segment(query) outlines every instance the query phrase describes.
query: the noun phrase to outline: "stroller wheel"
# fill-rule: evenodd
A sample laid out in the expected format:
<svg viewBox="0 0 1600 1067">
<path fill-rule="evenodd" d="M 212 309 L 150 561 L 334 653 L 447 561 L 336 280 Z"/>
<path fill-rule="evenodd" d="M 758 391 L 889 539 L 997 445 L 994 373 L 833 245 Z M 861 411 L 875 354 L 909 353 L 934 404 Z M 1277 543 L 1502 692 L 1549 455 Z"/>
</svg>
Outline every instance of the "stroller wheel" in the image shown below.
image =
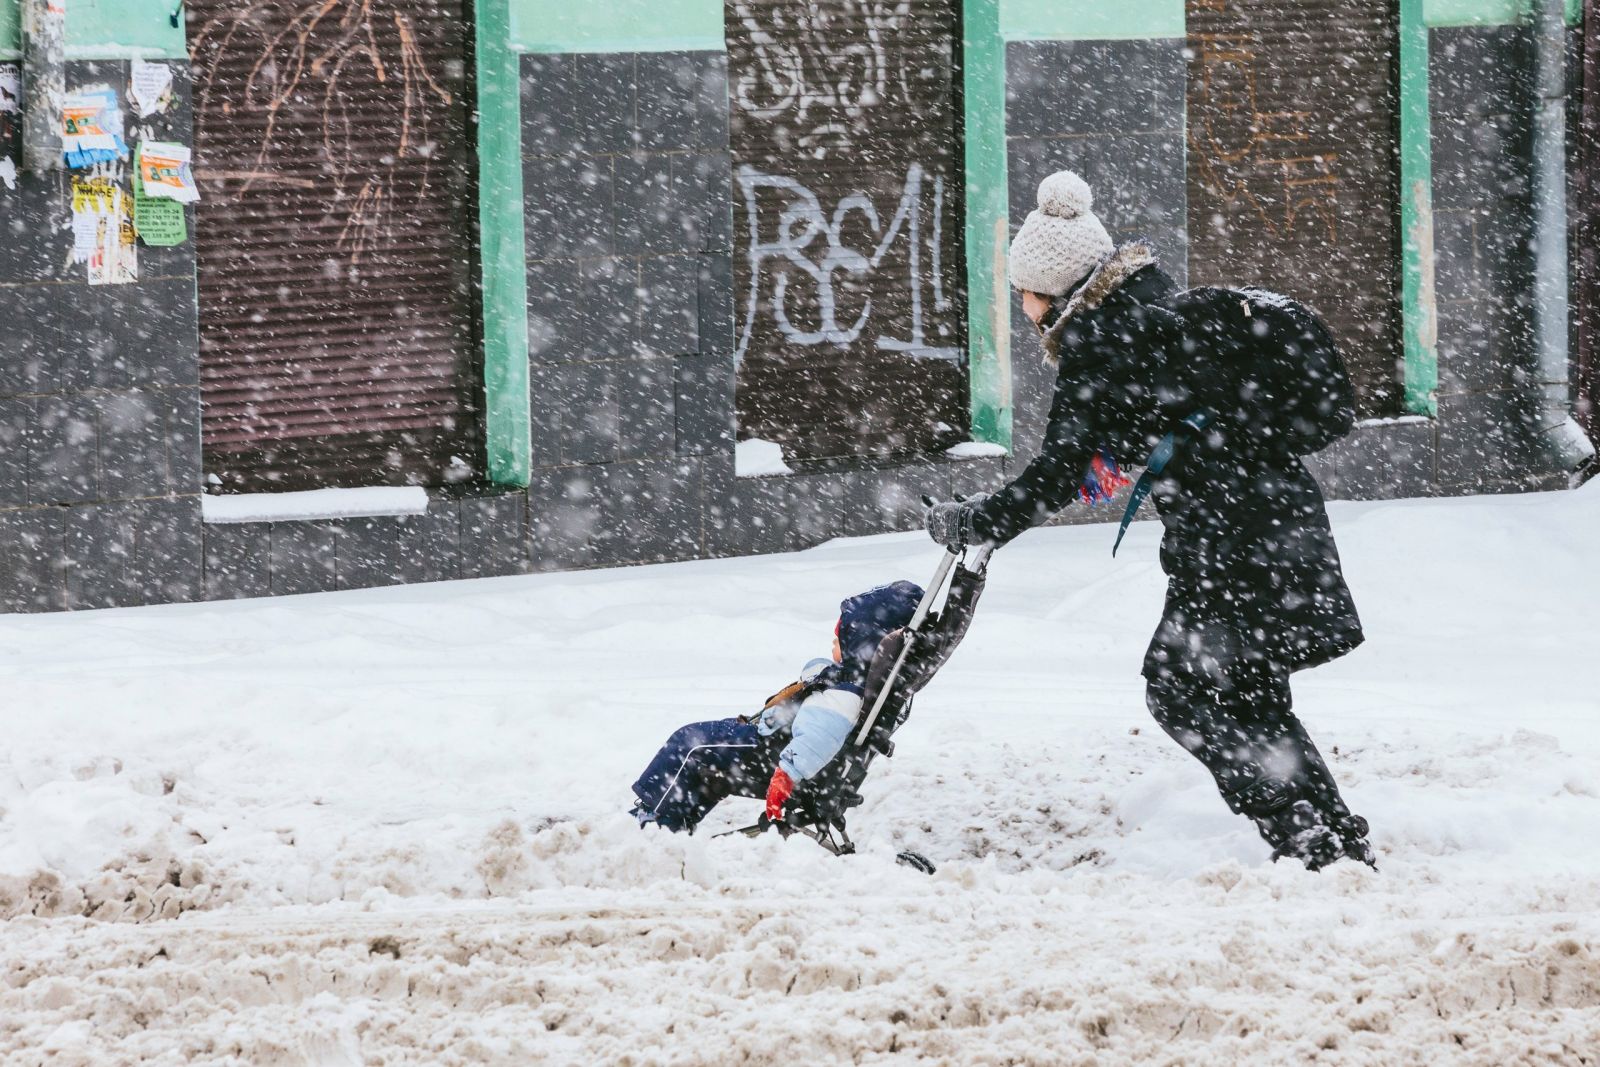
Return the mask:
<svg viewBox="0 0 1600 1067">
<path fill-rule="evenodd" d="M 933 875 L 936 871 L 935 865 L 924 856 L 919 853 L 909 850 L 898 853 L 896 857 L 897 863 L 911 868 L 928 875 Z"/>
</svg>

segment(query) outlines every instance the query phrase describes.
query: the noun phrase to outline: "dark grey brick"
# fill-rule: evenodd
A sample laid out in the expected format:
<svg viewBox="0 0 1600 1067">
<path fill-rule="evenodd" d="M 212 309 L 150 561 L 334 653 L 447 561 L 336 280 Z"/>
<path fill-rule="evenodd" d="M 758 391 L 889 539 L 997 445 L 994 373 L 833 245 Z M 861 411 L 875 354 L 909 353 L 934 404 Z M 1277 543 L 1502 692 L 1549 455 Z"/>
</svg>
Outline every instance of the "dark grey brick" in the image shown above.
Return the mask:
<svg viewBox="0 0 1600 1067">
<path fill-rule="evenodd" d="M 602 500 L 604 496 L 606 466 L 590 466 L 533 470 L 529 489 L 529 502 L 532 569 L 537 571 L 554 570 L 591 565 L 595 557 L 596 544 L 604 532 L 602 520 Z"/>
<path fill-rule="evenodd" d="M 5 212 L 0 217 L 0 282 L 32 282 L 85 277 L 83 264 L 67 265 L 66 260 L 71 247 L 69 179 L 63 170 L 41 175 L 29 172 L 19 172 L 16 191 L 0 189 L 5 201 Z"/>
<path fill-rule="evenodd" d="M 520 57 L 520 83 L 522 142 L 524 155 L 567 155 L 577 151 L 580 139 L 574 118 L 573 92 L 574 66 L 572 56 L 564 54 L 525 54 Z"/>
<path fill-rule="evenodd" d="M 697 275 L 698 351 L 704 354 L 732 354 L 736 346 L 736 314 L 731 257 L 724 255 L 702 255 L 697 258 Z"/>
<path fill-rule="evenodd" d="M 1441 304 L 1475 298 L 1480 293 L 1481 281 L 1476 260 L 1475 240 L 1472 214 L 1465 211 L 1440 211 L 1434 215 L 1435 287 L 1438 300 Z"/>
<path fill-rule="evenodd" d="M 170 492 L 171 484 L 168 460 L 166 399 L 160 395 L 131 391 L 103 394 L 99 398 L 100 498 L 104 500 L 161 496 Z"/>
<path fill-rule="evenodd" d="M 170 501 L 149 501 L 137 505 L 135 576 L 140 586 L 142 603 L 176 603 L 200 599 L 203 590 L 204 536 L 198 495 Z"/>
<path fill-rule="evenodd" d="M 553 369 L 549 377 L 551 393 L 560 405 L 558 436 L 560 461 L 564 463 L 608 463 L 617 460 L 620 443 L 617 379 L 619 364 L 574 364 Z"/>
<path fill-rule="evenodd" d="M 641 354 L 668 355 L 690 354 L 699 351 L 699 316 L 698 299 L 699 271 L 698 256 L 666 256 L 644 259 L 640 263 L 639 311 L 637 343 Z"/>
<path fill-rule="evenodd" d="M 68 372 L 74 388 L 123 389 L 129 386 L 128 366 L 124 355 L 121 316 L 126 293 L 138 289 L 133 285 L 103 286 L 70 286 L 61 294 L 68 313 L 63 316 L 62 339 L 67 351 L 64 355 L 63 366 Z M 75 373 L 66 362 L 68 358 L 77 360 Z"/>
<path fill-rule="evenodd" d="M 67 606 L 73 610 L 137 605 L 143 603 L 143 591 L 136 559 L 139 515 L 136 504 L 116 503 L 70 508 L 64 514 L 62 555 Z"/>
<path fill-rule="evenodd" d="M 659 52 L 638 54 L 637 142 L 647 150 L 691 150 L 726 146 L 728 102 L 725 59 L 720 52 Z"/>
<path fill-rule="evenodd" d="M 684 234 L 683 249 L 690 251 L 727 253 L 732 248 L 732 160 L 727 153 L 671 155 L 673 193 L 679 207 Z"/>
<path fill-rule="evenodd" d="M 527 524 L 528 498 L 523 492 L 497 496 L 465 499 L 460 502 L 460 538 L 461 574 L 463 578 L 478 578 L 526 573 L 530 568 Z"/>
<path fill-rule="evenodd" d="M 271 594 L 271 527 L 264 523 L 214 524 L 204 526 L 204 588 L 207 599 L 229 599 L 263 597 Z"/>
<path fill-rule="evenodd" d="M 1179 134 L 1127 134 L 1112 136 L 1012 140 L 1008 142 L 1008 183 L 1013 227 L 1037 206 L 1037 187 L 1044 178 L 1058 170 L 1071 169 L 1082 175 L 1094 191 L 1096 212 L 1116 239 L 1125 239 L 1158 230 L 1169 233 L 1183 231 L 1187 207 L 1183 140 Z"/>
<path fill-rule="evenodd" d="M 954 460 L 950 461 L 951 493 L 965 497 L 981 493 L 993 493 L 1007 482 L 1003 457 L 998 456 Z"/>
<path fill-rule="evenodd" d="M 200 400 L 198 389 L 173 389 L 160 394 L 165 402 L 165 429 L 171 492 L 180 494 L 197 493 L 203 490 L 202 452 L 200 428 Z"/>
<path fill-rule="evenodd" d="M 732 452 L 736 427 L 735 399 L 736 367 L 732 355 L 683 356 L 674 361 L 676 380 L 675 424 L 676 452 L 685 455 L 697 455 L 712 452 Z"/>
<path fill-rule="evenodd" d="M 613 180 L 611 156 L 532 157 L 524 162 L 525 235 L 528 259 L 608 255 L 613 247 Z"/>
<path fill-rule="evenodd" d="M 1008 135 L 1017 136 L 1079 134 L 1182 129 L 1185 103 L 1186 64 L 1182 39 L 1161 40 L 1012 42 L 1006 46 L 1006 119 Z"/>
<path fill-rule="evenodd" d="M 409 517 L 372 517 L 342 521 L 337 525 L 336 580 L 338 589 L 359 589 L 426 581 L 422 546 L 416 543 L 415 530 Z"/>
<path fill-rule="evenodd" d="M 1469 27 L 1443 27 L 1430 29 L 1429 71 L 1430 109 L 1435 116 L 1516 114 L 1526 109 L 1532 93 L 1533 59 L 1527 30 L 1519 25 Z"/>
<path fill-rule="evenodd" d="M 573 56 L 572 131 L 580 151 L 600 153 L 628 152 L 638 146 L 635 130 L 636 101 L 635 96 L 635 55 L 630 53 L 586 53 Z"/>
<path fill-rule="evenodd" d="M 1391 499 L 1431 495 L 1435 486 L 1435 428 L 1432 420 L 1361 426 L 1338 444 L 1336 460 L 1339 498 L 1364 500 Z"/>
<path fill-rule="evenodd" d="M 1528 399 L 1514 392 L 1500 392 L 1439 396 L 1437 472 L 1441 486 L 1457 491 L 1491 488 L 1497 483 L 1525 481 L 1539 471 L 1530 431 L 1531 410 Z"/>
<path fill-rule="evenodd" d="M 1440 118 L 1432 122 L 1432 187 L 1436 210 L 1446 211 L 1493 205 L 1502 198 L 1527 198 L 1532 190 L 1527 121 L 1516 116 L 1504 115 L 1458 119 Z"/>
<path fill-rule="evenodd" d="M 950 499 L 953 491 L 950 461 L 929 457 L 879 469 L 865 469 L 851 472 L 848 484 L 843 532 L 852 536 L 922 528 L 925 507 L 920 500 L 925 494 L 941 501 Z"/>
<path fill-rule="evenodd" d="M 534 363 L 616 359 L 631 354 L 637 318 L 638 265 L 636 260 L 601 258 L 528 263 L 529 334 L 530 358 Z"/>
<path fill-rule="evenodd" d="M 66 607 L 63 548 L 65 508 L 40 508 L 17 511 L 0 511 L 0 609 L 9 612 L 31 612 L 60 610 Z"/>
<path fill-rule="evenodd" d="M 1440 392 L 1446 395 L 1511 388 L 1521 378 L 1523 369 L 1531 366 L 1531 334 L 1526 316 L 1504 306 L 1481 300 L 1467 303 L 1441 306 L 1438 310 L 1438 348 Z"/>
<path fill-rule="evenodd" d="M 136 286 L 111 287 L 125 291 L 125 297 L 115 309 L 119 317 L 116 335 L 126 378 L 132 383 L 173 387 L 197 387 L 199 382 L 197 300 L 195 283 L 192 276 L 152 280 Z"/>
<path fill-rule="evenodd" d="M 652 359 L 618 367 L 617 373 L 620 440 L 620 456 L 623 460 L 668 457 L 675 455 L 676 376 L 673 359 Z"/>
<path fill-rule="evenodd" d="M 641 154 L 634 156 L 619 156 L 614 160 L 615 196 L 615 250 L 624 254 L 658 253 L 693 251 L 685 233 L 684 213 L 672 187 L 672 158 L 664 155 Z"/>
<path fill-rule="evenodd" d="M 0 288 L 0 336 L 5 338 L 5 358 L 0 360 L 0 394 L 10 395 L 48 391 L 58 387 L 55 381 L 62 348 L 59 326 L 59 285 L 35 284 Z M 4 231 L 4 223 L 0 221 L 0 231 Z"/>
<path fill-rule="evenodd" d="M 662 461 L 620 463 L 607 470 L 607 492 L 601 503 L 601 535 L 597 540 L 597 562 L 610 563 L 658 562 L 690 558 L 699 555 L 703 539 L 703 494 L 699 464 L 691 458 Z"/>
<path fill-rule="evenodd" d="M 97 412 L 93 398 L 82 396 L 64 398 L 48 397 L 34 400 L 34 412 L 29 438 L 29 471 L 30 501 L 36 504 L 73 503 L 96 499 L 99 491 L 97 444 Z"/>
<path fill-rule="evenodd" d="M 33 404 L 29 399 L 11 398 L 0 398 L 0 507 L 19 507 L 29 503 L 28 481 L 30 428 L 33 417 Z"/>
<path fill-rule="evenodd" d="M 336 550 L 337 534 L 332 527 L 318 523 L 291 522 L 273 524 L 271 528 L 271 589 L 273 596 L 325 591 L 336 588 Z"/>
</svg>

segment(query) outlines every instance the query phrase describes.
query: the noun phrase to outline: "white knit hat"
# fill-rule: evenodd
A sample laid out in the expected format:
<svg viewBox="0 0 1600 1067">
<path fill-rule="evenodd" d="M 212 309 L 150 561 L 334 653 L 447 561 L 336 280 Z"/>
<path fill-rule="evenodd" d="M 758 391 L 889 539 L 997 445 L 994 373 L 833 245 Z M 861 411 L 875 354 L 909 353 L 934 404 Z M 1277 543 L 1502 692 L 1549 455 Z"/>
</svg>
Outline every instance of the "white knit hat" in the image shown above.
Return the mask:
<svg viewBox="0 0 1600 1067">
<path fill-rule="evenodd" d="M 1115 247 L 1098 217 L 1092 212 L 1093 196 L 1086 182 L 1073 171 L 1059 171 L 1041 181 L 1038 191 L 1038 208 L 1029 213 L 1011 245 L 1009 259 L 1011 282 L 1016 289 L 1054 297 L 1064 294 L 1087 275 Z"/>
</svg>

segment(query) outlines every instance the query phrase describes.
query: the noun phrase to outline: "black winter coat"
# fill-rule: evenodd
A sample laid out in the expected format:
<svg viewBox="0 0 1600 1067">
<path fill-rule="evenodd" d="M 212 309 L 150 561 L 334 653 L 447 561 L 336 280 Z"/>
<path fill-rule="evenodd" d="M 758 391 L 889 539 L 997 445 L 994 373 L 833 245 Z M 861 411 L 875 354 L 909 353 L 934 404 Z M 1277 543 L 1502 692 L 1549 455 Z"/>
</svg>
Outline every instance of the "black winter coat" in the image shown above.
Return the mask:
<svg viewBox="0 0 1600 1067">
<path fill-rule="evenodd" d="M 1350 651 L 1363 640 L 1360 622 L 1344 578 L 1319 486 L 1298 458 L 1265 446 L 1238 394 L 1240 376 L 1218 362 L 1243 355 L 1215 341 L 1223 315 L 1239 315 L 1235 300 L 1218 291 L 1197 307 L 1194 290 L 1184 296 L 1181 316 L 1177 289 L 1142 243 L 1120 247 L 1072 296 L 1045 338 L 1046 350 L 1060 359 L 1054 396 L 1042 450 L 1017 478 L 976 508 L 973 525 L 977 538 L 1003 544 L 1073 500 L 1094 454 L 1105 447 L 1123 463 L 1141 463 L 1163 436 L 1199 408 L 1219 413 L 1214 425 L 1182 446 L 1151 495 L 1165 527 L 1160 560 L 1169 580 L 1166 610 L 1144 663 L 1147 678 L 1172 669 L 1200 673 L 1224 682 L 1233 664 L 1266 660 L 1295 670 L 1325 662 Z"/>
</svg>

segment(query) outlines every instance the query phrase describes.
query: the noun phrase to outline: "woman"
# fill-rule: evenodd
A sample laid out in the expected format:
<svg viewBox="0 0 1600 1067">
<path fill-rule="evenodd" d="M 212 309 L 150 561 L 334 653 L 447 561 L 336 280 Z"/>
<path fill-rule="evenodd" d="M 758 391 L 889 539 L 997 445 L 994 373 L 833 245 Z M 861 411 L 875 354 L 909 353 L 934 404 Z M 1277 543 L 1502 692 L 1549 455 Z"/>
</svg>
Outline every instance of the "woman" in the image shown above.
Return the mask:
<svg viewBox="0 0 1600 1067">
<path fill-rule="evenodd" d="M 1166 529 L 1160 557 L 1169 582 L 1165 611 L 1144 660 L 1148 708 L 1163 728 L 1208 768 L 1230 809 L 1251 818 L 1277 857 L 1294 856 L 1314 870 L 1345 856 L 1373 863 L 1366 822 L 1346 808 L 1331 773 L 1291 708 L 1290 674 L 1346 654 L 1363 640 L 1318 486 L 1299 458 L 1270 442 L 1270 396 L 1259 394 L 1251 377 L 1250 303 L 1229 289 L 1179 291 L 1141 241 L 1115 247 L 1093 211 L 1090 189 L 1078 175 L 1064 171 L 1048 176 L 1010 251 L 1011 278 L 1058 374 L 1048 424 L 1039 455 L 1012 481 L 991 496 L 935 505 L 925 515 L 930 536 L 946 546 L 1007 543 L 1078 496 L 1085 470 L 1102 449 L 1124 462 L 1139 462 L 1197 411 L 1220 414 L 1184 439 L 1156 483 L 1153 498 Z M 1354 411 L 1336 410 L 1334 437 L 1348 431 Z"/>
</svg>

